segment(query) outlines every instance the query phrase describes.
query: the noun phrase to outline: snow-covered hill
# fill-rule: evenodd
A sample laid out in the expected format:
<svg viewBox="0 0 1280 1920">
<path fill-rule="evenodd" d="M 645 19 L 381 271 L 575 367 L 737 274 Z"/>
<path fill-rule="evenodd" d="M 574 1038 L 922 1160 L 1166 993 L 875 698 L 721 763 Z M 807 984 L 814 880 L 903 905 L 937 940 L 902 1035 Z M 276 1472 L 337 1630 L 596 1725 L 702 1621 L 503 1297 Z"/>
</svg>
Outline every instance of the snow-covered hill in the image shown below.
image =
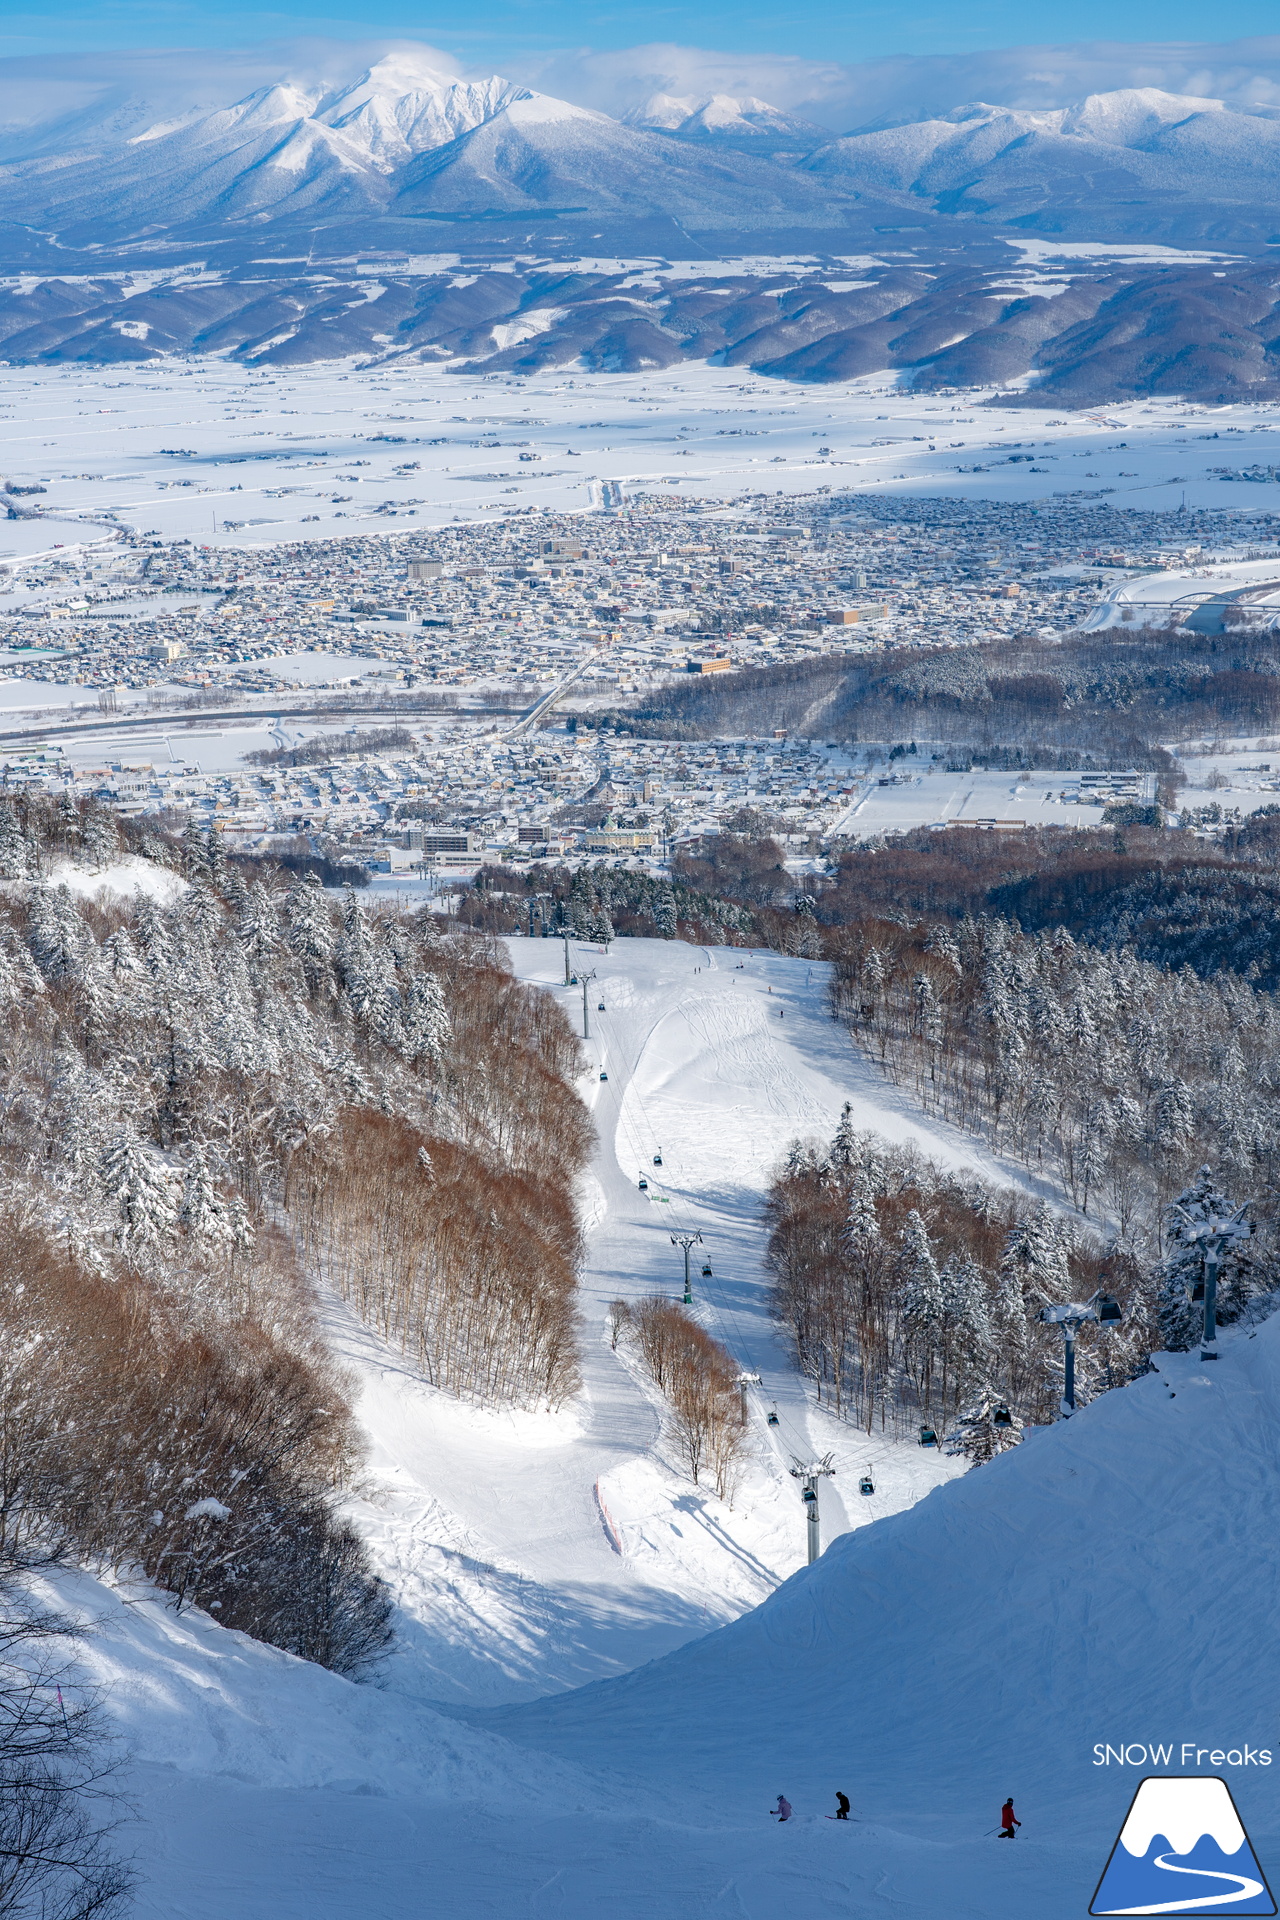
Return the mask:
<svg viewBox="0 0 1280 1920">
<path fill-rule="evenodd" d="M 804 1560 L 802 1508 L 788 1470 L 792 1457 L 835 1450 L 839 1472 L 822 1496 L 826 1538 L 909 1504 L 958 1470 L 955 1462 L 885 1438 L 859 1435 L 812 1407 L 769 1318 L 760 1207 L 772 1168 L 797 1134 L 828 1140 L 848 1099 L 857 1120 L 949 1164 L 977 1160 L 977 1150 L 950 1130 L 923 1121 L 857 1056 L 824 1009 L 826 967 L 771 956 L 690 948 L 674 941 L 622 940 L 606 953 L 574 945 L 574 963 L 589 970 L 590 1077 L 583 1082 L 601 1137 L 584 1209 L 591 1228 L 582 1283 L 584 1386 L 577 1403 L 555 1415 L 472 1410 L 433 1390 L 341 1309 L 331 1311 L 332 1339 L 363 1384 L 359 1412 L 373 1445 L 370 1468 L 381 1491 L 361 1509 L 361 1524 L 401 1604 L 392 1684 L 419 1698 L 477 1707 L 522 1700 L 628 1670 L 755 1606 Z M 761 1385 L 750 1394 L 754 1454 L 732 1507 L 691 1484 L 661 1440 L 661 1400 L 609 1341 L 609 1301 L 681 1292 L 684 1266 L 671 1232 L 702 1232 L 694 1253 L 695 1311 Z M 514 939 L 508 944 L 519 976 L 553 991 L 581 1027 L 582 988 L 564 988 L 561 943 Z M 873 1468 L 877 1494 L 866 1500 L 852 1491 L 863 1467 Z"/>
<path fill-rule="evenodd" d="M 822 969 L 803 962 L 627 940 L 573 957 L 589 970 L 591 1094 L 600 1135 L 584 1293 L 585 1393 L 567 1415 L 489 1416 L 444 1400 L 335 1310 L 332 1333 L 361 1376 L 373 1485 L 361 1519 L 397 1591 L 403 1645 L 380 1687 L 359 1687 L 135 1592 L 76 1577 L 61 1596 L 99 1624 L 84 1658 L 133 1754 L 126 1782 L 139 1804 L 140 1920 L 345 1920 L 356 1913 L 407 1920 L 429 1904 L 462 1920 L 587 1920 L 605 1904 L 623 1920 L 866 1916 L 897 1920 L 1072 1920 L 1083 1914 L 1141 1772 L 1178 1772 L 1184 1741 L 1227 1776 L 1265 1869 L 1280 1850 L 1269 1772 L 1243 1752 L 1280 1754 L 1269 1687 L 1279 1559 L 1272 1516 L 1279 1479 L 1280 1319 L 1228 1338 L 1215 1369 L 1183 1355 L 974 1473 L 843 1430 L 814 1412 L 778 1349 L 764 1309 L 755 1208 L 769 1166 L 794 1132 L 828 1135 L 845 1097 L 857 1119 L 956 1162 L 976 1157 L 968 1141 L 924 1122 L 852 1054 L 824 1011 Z M 758 1454 L 732 1512 L 677 1480 L 658 1443 L 658 1408 L 606 1341 L 606 1302 L 676 1281 L 672 1225 L 701 1229 L 714 1274 L 694 1287 L 705 1324 L 765 1377 L 754 1403 Z M 800 1569 L 798 1502 L 784 1472 L 788 1452 L 835 1445 L 842 1489 L 869 1457 L 879 1491 L 811 1569 Z M 566 998 L 557 942 L 515 941 L 517 970 Z M 1172 1759 L 1095 1767 L 1095 1746 L 1172 1745 Z M 990 1831 L 1009 1791 L 1024 1822 L 1016 1849 L 996 1845 Z M 781 1789 L 797 1811 L 782 1830 L 765 1813 Z M 839 1787 L 854 1800 L 848 1826 L 828 1820 Z M 776 1399 L 781 1431 L 759 1420 Z"/>
</svg>

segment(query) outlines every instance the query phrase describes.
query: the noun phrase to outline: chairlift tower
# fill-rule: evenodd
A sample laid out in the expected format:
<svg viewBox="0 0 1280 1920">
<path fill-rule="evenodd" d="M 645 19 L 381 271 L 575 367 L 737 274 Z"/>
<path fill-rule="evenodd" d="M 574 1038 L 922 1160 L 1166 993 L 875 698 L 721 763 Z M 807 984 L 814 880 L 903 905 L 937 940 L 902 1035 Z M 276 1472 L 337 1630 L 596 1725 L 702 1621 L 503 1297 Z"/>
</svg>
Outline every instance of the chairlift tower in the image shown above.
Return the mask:
<svg viewBox="0 0 1280 1920">
<path fill-rule="evenodd" d="M 761 1377 L 758 1373 L 743 1370 L 737 1376 L 737 1383 L 740 1389 L 743 1423 L 746 1424 L 748 1417 L 747 1390 L 750 1385 L 762 1385 Z"/>
<path fill-rule="evenodd" d="M 1230 1215 L 1212 1215 L 1199 1220 L 1179 1205 L 1174 1210 L 1185 1224 L 1184 1234 L 1185 1244 L 1199 1246 L 1202 1261 L 1203 1323 L 1200 1357 L 1202 1361 L 1216 1360 L 1218 1356 L 1216 1330 L 1216 1297 L 1219 1269 L 1224 1257 L 1232 1248 L 1252 1235 L 1255 1223 L 1245 1217 L 1248 1202 Z M 1192 1297 L 1194 1302 L 1200 1291 L 1198 1287 Z"/>
<path fill-rule="evenodd" d="M 597 976 L 596 970 L 591 970 L 580 975 L 583 992 L 583 1040 L 589 1040 L 590 1036 L 589 1021 L 588 988 Z"/>
<path fill-rule="evenodd" d="M 808 1564 L 812 1565 L 819 1557 L 821 1550 L 818 1484 L 822 1477 L 834 1477 L 833 1455 L 829 1453 L 819 1459 L 804 1462 L 793 1456 L 793 1464 L 789 1470 L 791 1476 L 803 1482 L 802 1493 L 807 1525 Z"/>
<path fill-rule="evenodd" d="M 690 1269 L 690 1249 L 695 1244 L 701 1244 L 703 1238 L 699 1229 L 684 1233 L 670 1233 L 671 1244 L 682 1247 L 684 1254 L 684 1289 L 683 1304 L 688 1305 L 692 1304 Z"/>
<path fill-rule="evenodd" d="M 1118 1324 L 1122 1318 L 1121 1309 L 1112 1295 L 1099 1290 L 1085 1302 L 1065 1302 L 1044 1307 L 1037 1316 L 1042 1323 L 1059 1325 L 1064 1341 L 1064 1389 L 1060 1409 L 1063 1418 L 1070 1418 L 1076 1410 L 1075 1391 L 1075 1341 L 1081 1327 L 1091 1321 L 1099 1323 L 1104 1329 Z"/>
</svg>

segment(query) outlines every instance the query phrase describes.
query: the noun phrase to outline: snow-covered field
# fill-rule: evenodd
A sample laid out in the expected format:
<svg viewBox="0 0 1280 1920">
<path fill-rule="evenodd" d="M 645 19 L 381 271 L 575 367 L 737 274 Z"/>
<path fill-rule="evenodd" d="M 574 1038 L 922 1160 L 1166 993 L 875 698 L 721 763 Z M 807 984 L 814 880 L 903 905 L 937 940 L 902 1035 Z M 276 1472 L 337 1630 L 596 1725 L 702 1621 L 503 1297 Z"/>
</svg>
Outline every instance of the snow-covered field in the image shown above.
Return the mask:
<svg viewBox="0 0 1280 1920">
<path fill-rule="evenodd" d="M 1226 482 L 1213 467 L 1267 467 L 1276 460 L 1276 406 L 1198 407 L 1176 401 L 1139 402 L 1067 415 L 1036 409 L 983 409 L 981 391 L 958 400 L 913 394 L 889 375 L 814 387 L 784 384 L 700 363 L 642 375 L 560 373 L 523 378 L 469 376 L 431 366 L 392 371 L 335 363 L 296 372 L 258 372 L 210 359 L 197 367 L 0 369 L 0 410 L 9 479 L 48 488 L 38 504 L 51 521 L 0 521 L 0 556 L 17 557 L 105 533 L 104 515 L 144 531 L 239 546 L 496 517 L 520 506 L 582 511 L 601 505 L 605 484 L 715 503 L 748 491 L 800 496 L 824 486 L 1020 502 L 1102 492 L 1117 505 L 1155 509 L 1189 505 L 1275 508 L 1280 482 Z"/>
</svg>

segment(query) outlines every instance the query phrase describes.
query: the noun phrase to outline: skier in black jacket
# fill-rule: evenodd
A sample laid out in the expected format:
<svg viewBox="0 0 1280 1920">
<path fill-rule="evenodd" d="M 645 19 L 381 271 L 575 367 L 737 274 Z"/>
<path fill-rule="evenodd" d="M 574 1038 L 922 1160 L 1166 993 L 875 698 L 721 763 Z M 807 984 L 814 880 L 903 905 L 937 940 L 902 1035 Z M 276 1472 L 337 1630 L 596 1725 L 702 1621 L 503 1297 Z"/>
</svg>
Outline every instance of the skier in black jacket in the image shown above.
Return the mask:
<svg viewBox="0 0 1280 1920">
<path fill-rule="evenodd" d="M 836 1795 L 838 1806 L 838 1810 L 835 1818 L 839 1820 L 847 1820 L 850 1808 L 849 1798 L 843 1792 L 837 1791 Z"/>
</svg>

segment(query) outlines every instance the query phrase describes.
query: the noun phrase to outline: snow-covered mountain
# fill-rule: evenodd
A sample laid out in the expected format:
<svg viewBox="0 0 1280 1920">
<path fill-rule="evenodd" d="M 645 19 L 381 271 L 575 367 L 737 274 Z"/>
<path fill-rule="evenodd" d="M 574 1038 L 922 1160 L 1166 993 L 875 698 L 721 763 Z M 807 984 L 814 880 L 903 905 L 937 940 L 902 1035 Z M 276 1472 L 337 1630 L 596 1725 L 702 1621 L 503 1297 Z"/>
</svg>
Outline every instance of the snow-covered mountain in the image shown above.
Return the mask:
<svg viewBox="0 0 1280 1920">
<path fill-rule="evenodd" d="M 804 163 L 808 170 L 858 189 L 911 194 L 949 212 L 1018 218 L 1078 194 L 1090 194 L 1102 219 L 1113 202 L 1138 198 L 1152 215 L 1164 203 L 1258 203 L 1271 198 L 1280 182 L 1280 120 L 1230 110 L 1219 101 L 1141 88 L 1094 95 L 1066 108 L 1033 111 L 970 103 L 936 119 L 843 137 L 827 144 Z"/>
<path fill-rule="evenodd" d="M 920 232 L 959 218 L 1054 232 L 1067 237 L 1266 244 L 1280 182 L 1280 122 L 1268 108 L 1246 113 L 1212 98 L 1141 88 L 1092 94 L 1072 105 L 1030 110 L 974 103 L 916 122 L 836 137 L 752 94 L 655 94 L 623 121 L 496 76 L 459 76 L 439 55 L 401 47 L 338 83 L 285 73 L 211 108 L 189 93 L 150 113 L 138 98 L 108 100 L 83 113 L 7 135 L 0 185 L 8 221 L 74 246 L 110 244 L 159 233 L 236 234 L 249 222 L 307 223 L 541 215 L 598 222 L 675 221 L 685 229 L 858 232 L 863 242 L 908 220 Z"/>
<path fill-rule="evenodd" d="M 741 147 L 749 151 L 808 151 L 831 140 L 830 131 L 814 123 L 787 113 L 752 95 L 737 97 L 722 92 L 706 96 L 676 96 L 659 92 L 625 116 L 627 124 L 665 132 L 690 141 Z"/>
<path fill-rule="evenodd" d="M 190 112 L 122 133 L 100 124 L 98 151 L 53 152 L 33 137 L 31 159 L 11 161 L 0 176 L 11 217 L 73 229 L 95 225 L 115 234 L 150 226 L 370 213 L 469 215 L 524 210 L 654 213 L 724 224 L 838 225 L 848 194 L 838 182 L 798 177 L 754 155 L 694 151 L 687 138 L 678 144 L 647 128 L 625 126 L 604 115 L 496 78 L 463 80 L 402 51 L 382 59 L 349 85 L 333 90 L 282 79 L 212 112 Z M 768 150 L 785 118 L 757 102 L 745 102 L 746 116 L 700 110 L 703 126 L 761 124 L 760 144 Z"/>
</svg>

